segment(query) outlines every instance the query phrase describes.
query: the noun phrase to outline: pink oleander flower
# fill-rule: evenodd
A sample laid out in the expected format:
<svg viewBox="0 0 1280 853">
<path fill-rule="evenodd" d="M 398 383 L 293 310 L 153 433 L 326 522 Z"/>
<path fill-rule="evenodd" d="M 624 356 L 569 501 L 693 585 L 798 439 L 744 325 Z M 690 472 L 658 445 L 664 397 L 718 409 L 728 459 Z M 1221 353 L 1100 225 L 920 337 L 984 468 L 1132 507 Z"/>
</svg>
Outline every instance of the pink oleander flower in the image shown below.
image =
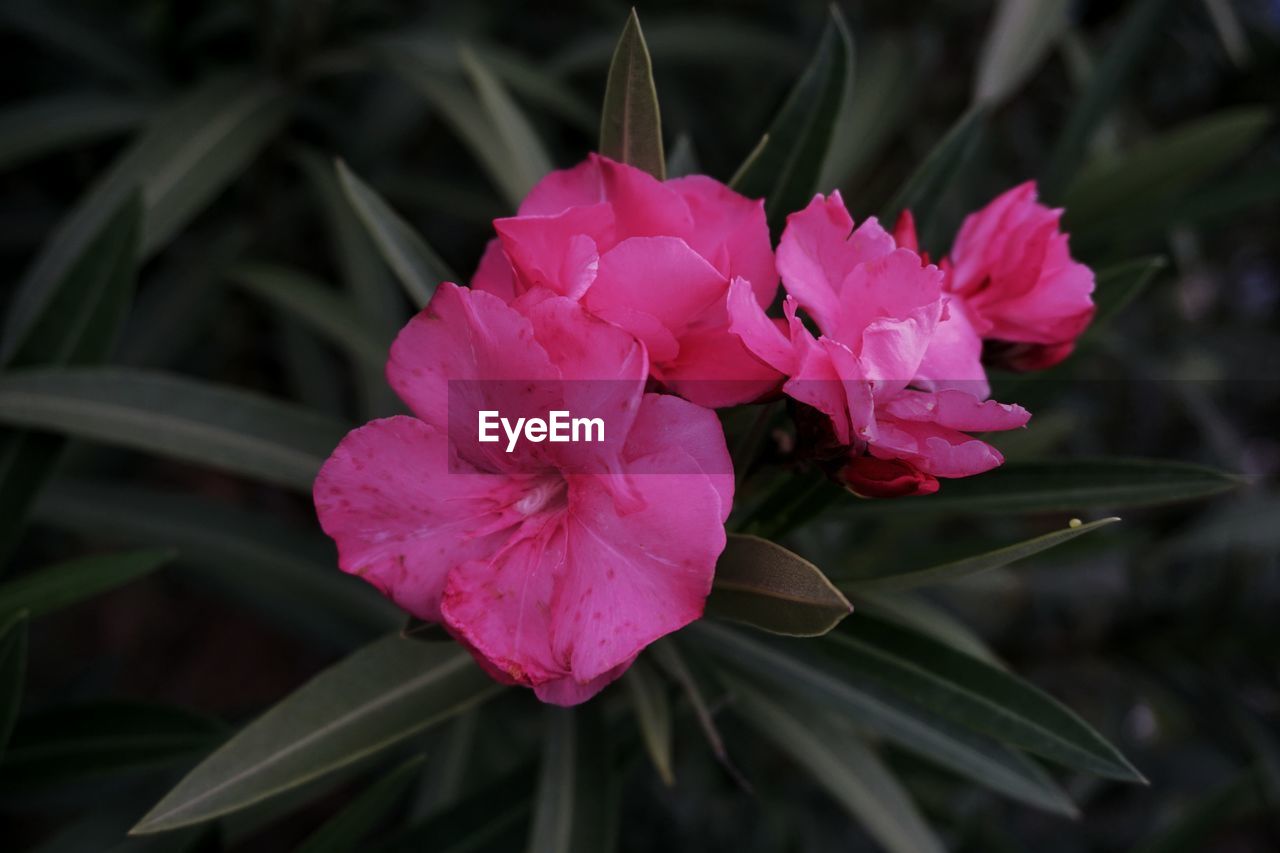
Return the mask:
<svg viewBox="0 0 1280 853">
<path fill-rule="evenodd" d="M 689 176 L 661 182 L 640 170 L 595 154 L 571 169 L 552 172 L 534 187 L 515 216 L 494 221 L 499 238 L 490 243 L 473 278 L 473 286 L 510 301 L 531 288 L 543 287 L 580 302 L 590 313 L 627 329 L 646 345 L 653 378 L 668 389 L 702 406 L 717 407 L 749 402 L 775 389 L 782 377 L 749 353 L 729 330 L 725 302 L 730 283 L 740 278 L 762 308 L 771 304 L 778 281 L 762 201 L 746 199 L 708 176 Z"/>
<path fill-rule="evenodd" d="M 732 468 L 715 413 L 676 397 L 644 393 L 650 367 L 644 348 L 626 331 L 589 315 L 576 300 L 533 287 L 509 305 L 491 294 L 443 284 L 426 309 L 411 320 L 394 342 L 386 372 L 391 385 L 415 415 L 376 420 L 347 434 L 314 482 L 314 498 L 321 525 L 337 544 L 341 569 L 363 578 L 415 617 L 442 624 L 501 682 L 530 686 L 542 700 L 568 706 L 588 699 L 621 674 L 646 645 L 700 617 L 710 588 L 733 495 Z M 513 451 L 478 439 L 475 413 L 488 408 L 512 419 L 562 410 L 605 419 L 605 443 L 523 443 Z"/>
<path fill-rule="evenodd" d="M 1004 462 L 1000 452 L 966 432 L 1012 429 L 1024 425 L 1030 416 L 1023 408 L 984 399 L 988 393 L 978 350 L 959 337 L 950 343 L 944 332 L 954 316 L 942 291 L 943 272 L 902 247 L 872 217 L 856 228 L 837 191 L 829 197 L 816 196 L 807 208 L 790 216 L 778 249 L 777 264 L 788 295 L 784 303 L 786 332 L 767 317 L 746 287 L 735 282 L 728 297 L 733 329 L 753 353 L 788 377 L 783 392 L 827 416 L 834 445 L 845 458 L 836 477 L 862 495 L 877 496 L 930 493 L 937 490 L 937 478 L 965 477 L 988 470 Z M 802 307 L 819 330 L 816 337 L 797 315 Z M 932 376 L 922 377 L 921 368 L 932 368 Z"/>
<path fill-rule="evenodd" d="M 1038 203 L 1035 182 L 1027 182 L 1003 193 L 980 210 L 966 217 L 949 254 L 940 264 L 944 277 L 943 289 L 950 295 L 950 312 L 956 320 L 948 332 L 950 343 L 939 344 L 983 351 L 988 364 L 1018 371 L 1046 369 L 1065 359 L 1093 316 L 1094 275 L 1088 267 L 1071 259 L 1067 235 L 1060 230 L 1061 209 L 1050 209 Z M 911 211 L 903 211 L 893 233 L 899 245 L 917 250 L 917 238 Z"/>
</svg>

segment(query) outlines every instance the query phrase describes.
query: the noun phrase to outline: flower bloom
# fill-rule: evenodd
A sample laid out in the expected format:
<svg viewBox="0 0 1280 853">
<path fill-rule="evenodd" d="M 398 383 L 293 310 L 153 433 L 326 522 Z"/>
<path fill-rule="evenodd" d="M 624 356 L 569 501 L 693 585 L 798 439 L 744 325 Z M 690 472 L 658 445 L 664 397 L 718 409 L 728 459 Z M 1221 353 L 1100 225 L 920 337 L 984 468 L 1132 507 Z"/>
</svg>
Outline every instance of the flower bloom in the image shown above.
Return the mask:
<svg viewBox="0 0 1280 853">
<path fill-rule="evenodd" d="M 971 350 L 978 350 L 984 341 L 986 361 L 993 365 L 1020 371 L 1049 368 L 1067 357 L 1093 316 L 1094 275 L 1088 267 L 1071 259 L 1067 235 L 1060 230 L 1061 211 L 1038 204 L 1035 182 L 1027 182 L 1004 193 L 965 219 L 949 254 L 940 264 L 944 275 L 943 288 L 950 296 L 950 310 L 955 319 L 947 334 L 953 345 L 961 338 Z M 903 211 L 894 231 L 898 244 L 915 250 L 918 244 L 911 212 Z"/>
<path fill-rule="evenodd" d="M 1024 425 L 1030 416 L 1023 408 L 984 399 L 988 393 L 978 349 L 962 336 L 943 335 L 954 314 L 942 292 L 944 273 L 903 247 L 872 218 L 856 228 L 837 191 L 829 197 L 816 196 L 807 208 L 790 216 L 779 246 L 777 264 L 787 293 L 785 333 L 766 316 L 745 286 L 735 282 L 728 297 L 733 330 L 753 353 L 788 377 L 782 391 L 824 414 L 829 422 L 832 443 L 843 458 L 837 477 L 860 494 L 878 496 L 931 493 L 938 489 L 937 477 L 963 477 L 989 470 L 1004 462 L 1000 452 L 966 432 L 1012 429 Z M 802 307 L 819 329 L 816 337 L 797 316 Z"/>
<path fill-rule="evenodd" d="M 508 304 L 493 295 L 444 283 L 425 310 L 411 320 L 394 342 L 386 372 L 390 383 L 414 414 L 374 421 L 349 433 L 322 468 L 313 491 L 321 526 L 337 543 L 341 569 L 366 579 L 410 614 L 442 624 L 501 682 L 531 686 L 542 700 L 567 705 L 584 701 L 620 675 L 646 645 L 700 617 L 725 538 L 723 523 L 731 506 L 734 481 L 722 431 L 715 413 L 676 397 L 645 393 L 650 366 L 645 350 L 629 332 L 589 315 L 577 301 L 538 286 Z M 497 410 L 513 418 L 563 410 L 605 418 L 608 430 L 602 443 L 524 444 L 512 454 L 499 444 L 480 443 L 476 430 L 477 410 Z"/>
<path fill-rule="evenodd" d="M 729 330 L 725 303 L 730 283 L 740 278 L 762 308 L 769 306 L 779 283 L 762 202 L 748 199 L 706 176 L 690 176 L 660 182 L 642 170 L 593 154 L 578 166 L 549 174 L 532 189 L 515 216 L 494 221 L 498 238 L 490 243 L 473 278 L 473 286 L 511 301 L 536 286 L 581 302 L 588 312 L 628 330 L 647 347 L 652 377 L 668 389 L 702 406 L 717 407 L 749 402 L 776 388 L 782 377 L 749 353 Z"/>
</svg>

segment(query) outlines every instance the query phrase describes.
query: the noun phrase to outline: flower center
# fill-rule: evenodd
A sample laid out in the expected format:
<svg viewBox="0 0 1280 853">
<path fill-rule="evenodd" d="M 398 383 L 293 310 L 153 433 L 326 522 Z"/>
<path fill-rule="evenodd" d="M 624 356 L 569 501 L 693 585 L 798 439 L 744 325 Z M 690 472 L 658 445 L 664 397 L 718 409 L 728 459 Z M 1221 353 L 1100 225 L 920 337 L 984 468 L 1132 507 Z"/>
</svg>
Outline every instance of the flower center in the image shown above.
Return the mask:
<svg viewBox="0 0 1280 853">
<path fill-rule="evenodd" d="M 565 503 L 567 484 L 563 477 L 557 474 L 543 477 L 533 482 L 528 490 L 515 504 L 516 510 L 526 517 L 542 511 L 553 505 Z"/>
</svg>

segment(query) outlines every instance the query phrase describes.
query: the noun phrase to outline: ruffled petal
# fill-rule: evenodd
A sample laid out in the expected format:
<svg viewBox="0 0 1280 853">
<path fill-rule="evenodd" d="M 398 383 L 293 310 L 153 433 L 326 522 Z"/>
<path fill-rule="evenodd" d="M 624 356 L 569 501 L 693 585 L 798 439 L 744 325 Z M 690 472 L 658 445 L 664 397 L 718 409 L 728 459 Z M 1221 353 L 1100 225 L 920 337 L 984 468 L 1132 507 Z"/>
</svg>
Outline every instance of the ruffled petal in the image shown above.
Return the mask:
<svg viewBox="0 0 1280 853">
<path fill-rule="evenodd" d="M 424 620 L 439 621 L 441 594 L 450 569 L 496 550 L 508 529 L 524 519 L 514 507 L 526 489 L 525 479 L 477 472 L 451 453 L 447 438 L 440 430 L 411 417 L 399 416 L 372 422 L 346 435 L 317 475 L 313 491 L 319 523 L 338 546 L 340 568 L 371 583 L 403 609 Z"/>
</svg>

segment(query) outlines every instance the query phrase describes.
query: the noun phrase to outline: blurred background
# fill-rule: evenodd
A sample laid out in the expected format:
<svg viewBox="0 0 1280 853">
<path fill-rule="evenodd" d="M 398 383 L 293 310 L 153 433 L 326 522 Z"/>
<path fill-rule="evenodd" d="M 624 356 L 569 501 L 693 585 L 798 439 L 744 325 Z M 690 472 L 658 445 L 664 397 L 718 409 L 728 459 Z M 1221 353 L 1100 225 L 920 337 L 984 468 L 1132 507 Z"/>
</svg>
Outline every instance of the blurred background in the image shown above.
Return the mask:
<svg viewBox="0 0 1280 853">
<path fill-rule="evenodd" d="M 1150 272 L 1107 294 L 1106 319 L 1067 364 L 1041 377 L 998 377 L 996 396 L 1033 410 L 1032 428 L 999 440 L 1010 459 L 1110 455 L 1174 458 L 1244 475 L 1232 493 L 1171 509 L 1124 512 L 1125 522 L 1021 564 L 923 595 L 917 605 L 982 639 L 1012 669 L 1059 697 L 1118 745 L 1152 783 L 1146 787 L 1060 777 L 1082 814 L 1073 819 L 1018 805 L 891 749 L 885 754 L 950 849 L 967 851 L 1280 850 L 1280 394 L 1280 146 L 1274 121 L 1280 87 L 1280 4 L 1272 0 L 1157 0 L 1044 3 L 1043 47 L 1009 85 L 982 76 L 998 38 L 993 2 L 839 3 L 855 42 L 854 84 L 822 173 L 822 189 L 840 188 L 855 218 L 877 214 L 948 132 L 981 111 L 923 234 L 936 257 L 967 213 L 1020 181 L 1039 177 L 1046 202 L 1064 206 L 1075 255 L 1097 269 Z M 289 400 L 349 425 L 397 410 L 381 372 L 386 346 L 413 311 L 337 183 L 335 156 L 384 196 L 465 282 L 491 232 L 490 219 L 510 213 L 539 169 L 573 165 L 595 146 L 607 66 L 629 5 L 614 1 L 532 4 L 301 0 L 0 0 L 0 257 L 9 312 L 20 280 L 56 273 L 70 245 L 141 186 L 146 215 L 137 291 L 106 364 L 170 372 Z M 359 766 L 318 790 L 220 821 L 217 834 L 127 841 L 122 833 L 212 745 L 356 644 L 398 625 L 397 617 L 361 584 L 339 574 L 305 493 L 95 442 L 71 442 L 44 483 L 6 455 L 2 534 L 7 578 L 53 562 L 125 547 L 171 549 L 172 559 L 139 581 L 33 621 L 21 711 L 0 768 L 4 849 L 290 849 L 378 776 Z M 645 0 L 637 6 L 652 55 L 672 172 L 701 171 L 726 181 L 753 147 L 812 54 L 828 17 L 827 4 L 809 0 L 684 3 Z M 854 822 L 780 752 L 724 713 L 723 738 L 750 792 L 714 761 L 687 714 L 677 717 L 675 787 L 665 788 L 641 758 L 625 764 L 620 850 L 877 850 Z M 836 578 L 925 566 L 1062 526 L 1060 514 L 958 518 L 949 513 L 868 511 L 837 504 L 788 533 L 788 542 Z M 467 797 L 537 752 L 531 698 L 511 692 L 482 710 L 505 734 L 462 754 L 443 794 L 438 770 L 414 780 L 372 832 L 382 840 L 444 816 L 465 824 Z M 1057 157 L 1063 136 L 1080 131 L 1076 169 Z M 445 753 L 467 735 L 451 728 L 427 739 Z M 505 120 L 479 94 L 496 81 Z M 1089 123 L 1072 125 L 1086 97 L 1097 100 Z M 1088 84 L 1104 72 L 1112 82 L 1103 99 Z M 501 837 L 478 849 L 521 849 Z"/>
</svg>

